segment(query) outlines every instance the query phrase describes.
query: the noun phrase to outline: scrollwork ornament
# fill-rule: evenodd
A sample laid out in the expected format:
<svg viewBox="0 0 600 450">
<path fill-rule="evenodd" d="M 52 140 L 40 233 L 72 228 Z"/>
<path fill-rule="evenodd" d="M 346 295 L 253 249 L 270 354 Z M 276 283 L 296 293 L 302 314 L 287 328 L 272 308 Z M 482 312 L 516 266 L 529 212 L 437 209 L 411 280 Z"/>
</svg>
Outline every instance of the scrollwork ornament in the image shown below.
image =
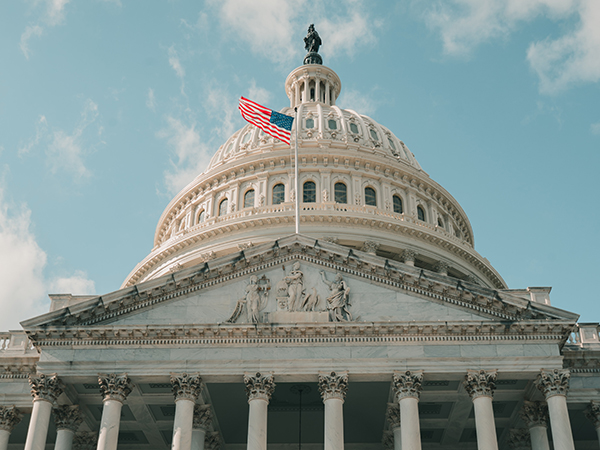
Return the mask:
<svg viewBox="0 0 600 450">
<path fill-rule="evenodd" d="M 249 401 L 256 399 L 262 399 L 269 402 L 272 394 L 274 392 L 275 386 L 274 379 L 272 374 L 262 374 L 258 372 L 253 376 L 248 374 L 244 375 L 245 390 Z"/>
<path fill-rule="evenodd" d="M 75 433 L 78 429 L 83 419 L 81 415 L 80 410 L 78 405 L 64 405 L 62 406 L 56 407 L 53 409 L 56 428 L 58 430 L 65 429 L 73 431 Z"/>
<path fill-rule="evenodd" d="M 9 432 L 9 433 L 13 431 L 14 427 L 20 423 L 22 419 L 23 415 L 14 405 L 12 406 L 0 406 L 0 430 L 4 430 Z"/>
<path fill-rule="evenodd" d="M 495 383 L 497 376 L 497 371 L 490 371 L 480 370 L 478 371 L 468 371 L 465 377 L 464 387 L 473 400 L 481 396 L 493 397 L 493 392 L 495 389 Z"/>
<path fill-rule="evenodd" d="M 394 429 L 401 426 L 401 422 L 400 409 L 398 403 L 389 403 L 387 406 L 387 410 L 386 417 L 391 429 Z"/>
<path fill-rule="evenodd" d="M 191 400 L 195 402 L 199 397 L 202 387 L 202 379 L 198 374 L 190 375 L 184 373 L 182 374 L 171 374 L 170 381 L 172 385 L 172 389 L 175 400 L 176 401 L 183 399 Z"/>
<path fill-rule="evenodd" d="M 405 249 L 402 253 L 401 258 L 404 263 L 410 263 L 411 261 L 413 264 L 418 253 L 415 251 L 411 249 Z"/>
<path fill-rule="evenodd" d="M 541 426 L 548 427 L 548 407 L 546 403 L 540 402 L 524 401 L 524 403 L 520 415 L 522 419 L 529 428 L 536 426 Z"/>
<path fill-rule="evenodd" d="M 600 403 L 592 401 L 590 403 L 584 411 L 585 416 L 593 423 L 595 428 L 600 428 Z"/>
<path fill-rule="evenodd" d="M 561 369 L 554 369 L 550 371 L 542 369 L 542 370 L 535 381 L 535 384 L 540 391 L 545 395 L 546 399 L 555 395 L 559 395 L 566 396 L 569 388 L 570 372 L 569 370 Z"/>
<path fill-rule="evenodd" d="M 117 374 L 113 373 L 111 374 L 100 374 L 98 379 L 101 393 L 103 397 L 103 401 L 112 400 L 116 400 L 123 403 L 132 390 L 133 385 L 127 374 Z"/>
<path fill-rule="evenodd" d="M 318 382 L 319 390 L 323 400 L 325 401 L 331 398 L 336 398 L 344 400 L 348 389 L 348 374 L 346 373 L 338 375 L 335 371 L 328 374 L 320 374 Z"/>
<path fill-rule="evenodd" d="M 210 429 L 212 424 L 212 414 L 211 410 L 210 405 L 195 405 L 194 409 L 193 422 L 193 429 L 202 429 L 206 431 Z"/>
<path fill-rule="evenodd" d="M 64 386 L 56 374 L 47 375 L 41 374 L 38 376 L 29 376 L 29 382 L 31 389 L 31 394 L 35 401 L 38 400 L 45 400 L 54 403 L 61 394 L 63 392 Z"/>
<path fill-rule="evenodd" d="M 422 388 L 423 375 L 423 371 L 414 372 L 406 371 L 402 373 L 396 372 L 393 376 L 393 383 L 395 396 L 398 401 L 404 398 L 410 397 L 419 399 Z"/>
</svg>

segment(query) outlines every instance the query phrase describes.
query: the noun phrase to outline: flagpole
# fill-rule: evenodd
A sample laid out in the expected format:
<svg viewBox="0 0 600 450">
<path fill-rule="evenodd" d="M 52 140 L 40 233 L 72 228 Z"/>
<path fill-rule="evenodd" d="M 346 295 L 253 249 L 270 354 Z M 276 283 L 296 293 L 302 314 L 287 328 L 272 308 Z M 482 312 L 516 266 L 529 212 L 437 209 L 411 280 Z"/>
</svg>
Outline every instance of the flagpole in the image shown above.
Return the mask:
<svg viewBox="0 0 600 450">
<path fill-rule="evenodd" d="M 295 193 L 296 191 L 295 200 L 295 233 L 299 235 L 299 210 L 300 212 L 299 203 L 299 179 L 298 156 L 298 144 L 297 146 L 298 138 L 298 129 L 299 125 L 298 116 L 298 107 L 295 107 L 295 111 L 296 115 L 295 120 L 296 124 L 295 131 L 295 151 L 294 155 L 295 161 Z"/>
</svg>

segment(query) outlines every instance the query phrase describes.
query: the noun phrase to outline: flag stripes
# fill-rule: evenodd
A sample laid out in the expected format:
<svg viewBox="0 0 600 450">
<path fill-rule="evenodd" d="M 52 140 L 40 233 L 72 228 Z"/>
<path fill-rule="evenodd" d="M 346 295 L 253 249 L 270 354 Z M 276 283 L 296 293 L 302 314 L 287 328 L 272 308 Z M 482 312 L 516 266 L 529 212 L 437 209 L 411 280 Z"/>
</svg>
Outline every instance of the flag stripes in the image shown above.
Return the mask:
<svg viewBox="0 0 600 450">
<path fill-rule="evenodd" d="M 242 116 L 245 120 L 259 128 L 267 134 L 289 145 L 291 140 L 291 131 L 293 118 L 276 112 L 243 97 L 240 97 L 239 108 Z"/>
</svg>

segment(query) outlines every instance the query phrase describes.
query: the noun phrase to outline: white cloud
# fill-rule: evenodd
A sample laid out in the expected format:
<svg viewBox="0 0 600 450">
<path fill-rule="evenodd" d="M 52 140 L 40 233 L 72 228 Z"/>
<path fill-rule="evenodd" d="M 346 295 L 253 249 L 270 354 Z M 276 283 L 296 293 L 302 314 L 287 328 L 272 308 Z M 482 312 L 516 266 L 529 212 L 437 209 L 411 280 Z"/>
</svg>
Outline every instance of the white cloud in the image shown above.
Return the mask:
<svg viewBox="0 0 600 450">
<path fill-rule="evenodd" d="M 156 101 L 154 91 L 151 87 L 150 89 L 149 87 L 147 96 L 146 103 L 147 108 L 154 112 L 156 111 Z"/>
<path fill-rule="evenodd" d="M 327 36 L 326 47 L 328 55 L 333 56 L 343 52 L 349 55 L 353 54 L 355 49 L 361 44 L 375 43 L 376 39 L 371 30 L 376 24 L 370 21 L 368 16 L 363 13 L 358 11 L 354 11 L 347 17 L 339 17 L 333 20 L 325 19 L 320 21 L 320 26 L 322 30 L 322 35 Z"/>
<path fill-rule="evenodd" d="M 182 95 L 185 96 L 185 80 L 184 82 L 185 74 L 185 70 L 182 65 L 179 58 L 178 54 L 173 45 L 168 49 L 169 63 L 173 69 L 180 80 L 181 84 L 180 90 Z"/>
<path fill-rule="evenodd" d="M 65 7 L 69 2 L 71 0 L 46 0 L 47 7 L 46 12 L 44 19 L 50 26 L 54 26 L 63 23 L 65 16 L 64 11 Z"/>
<path fill-rule="evenodd" d="M 266 106 L 270 103 L 272 96 L 271 92 L 264 88 L 257 86 L 255 81 L 253 78 L 250 83 L 250 86 L 248 90 L 248 98 L 258 103 Z"/>
<path fill-rule="evenodd" d="M 28 25 L 25 29 L 21 36 L 20 43 L 20 48 L 26 58 L 29 59 L 30 54 L 29 41 L 32 37 L 37 36 L 37 37 L 41 36 L 43 32 L 43 28 L 38 25 Z"/>
<path fill-rule="evenodd" d="M 590 125 L 590 131 L 593 133 L 591 134 L 600 135 L 600 122 L 598 122 Z"/>
<path fill-rule="evenodd" d="M 374 113 L 376 109 L 375 103 L 369 95 L 365 95 L 357 90 L 351 89 L 347 89 L 342 92 L 340 98 L 337 103 L 344 106 L 342 108 L 354 110 L 360 114 L 370 115 Z"/>
<path fill-rule="evenodd" d="M 560 22 L 563 35 L 555 39 L 546 39 L 530 43 L 527 53 L 527 60 L 540 81 L 540 92 L 551 94 L 580 83 L 600 81 L 600 26 L 600 3 L 596 0 L 440 0 L 431 6 L 428 2 L 423 16 L 429 27 L 439 33 L 443 43 L 444 53 L 453 56 L 469 56 L 476 47 L 493 39 L 508 37 L 523 22 L 530 21 L 541 16 Z M 580 18 L 574 28 L 568 22 L 574 15 Z"/>
<path fill-rule="evenodd" d="M 36 130 L 35 137 L 30 140 L 27 144 L 19 148 L 18 153 L 19 156 L 25 155 L 29 153 L 33 148 L 39 144 L 43 137 L 47 134 L 48 128 L 46 117 L 43 115 L 41 115 L 38 120 L 36 124 Z"/>
<path fill-rule="evenodd" d="M 76 295 L 90 295 L 95 294 L 95 282 L 89 279 L 87 275 L 84 271 L 77 270 L 71 277 L 58 277 L 48 283 L 48 292 L 51 293 L 61 294 L 70 293 Z"/>
</svg>

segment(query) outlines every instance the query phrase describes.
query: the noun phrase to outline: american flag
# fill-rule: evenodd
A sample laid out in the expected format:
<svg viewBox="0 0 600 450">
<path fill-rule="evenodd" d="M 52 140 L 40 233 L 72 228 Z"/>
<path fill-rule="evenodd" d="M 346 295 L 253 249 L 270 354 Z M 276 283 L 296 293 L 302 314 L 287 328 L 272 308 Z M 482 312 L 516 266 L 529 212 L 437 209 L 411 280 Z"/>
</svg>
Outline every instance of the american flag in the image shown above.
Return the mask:
<svg viewBox="0 0 600 450">
<path fill-rule="evenodd" d="M 243 97 L 240 97 L 239 107 L 242 116 L 245 120 L 261 129 L 267 134 L 289 145 L 290 145 L 292 125 L 294 118 L 290 116 L 276 112 Z"/>
</svg>

